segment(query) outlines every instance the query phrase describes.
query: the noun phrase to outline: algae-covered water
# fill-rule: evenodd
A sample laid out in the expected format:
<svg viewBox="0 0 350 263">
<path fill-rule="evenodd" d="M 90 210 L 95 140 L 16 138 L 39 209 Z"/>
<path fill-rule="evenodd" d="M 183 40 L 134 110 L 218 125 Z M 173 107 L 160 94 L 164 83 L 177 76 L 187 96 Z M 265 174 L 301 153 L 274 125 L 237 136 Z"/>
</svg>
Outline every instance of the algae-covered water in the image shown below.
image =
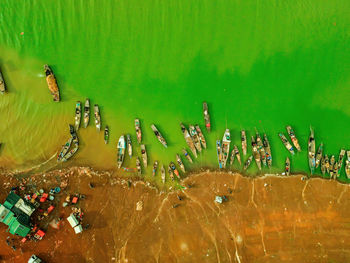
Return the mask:
<svg viewBox="0 0 350 263">
<path fill-rule="evenodd" d="M 292 158 L 292 172 L 308 172 L 306 146 L 310 124 L 314 128 L 317 146 L 321 141 L 325 144 L 325 153 L 338 155 L 341 147 L 350 149 L 349 32 L 349 0 L 330 1 L 301 0 L 293 1 L 154 1 L 112 1 L 108 0 L 74 1 L 20 1 L 2 0 L 0 4 L 0 65 L 8 87 L 8 93 L 0 97 L 0 140 L 3 144 L 0 153 L 0 166 L 19 170 L 34 167 L 45 169 L 62 166 L 53 157 L 68 138 L 68 123 L 73 123 L 75 102 L 87 98 L 100 105 L 103 125 L 109 125 L 111 133 L 110 145 L 104 145 L 102 132 L 98 133 L 93 125 L 78 132 L 81 144 L 79 151 L 67 164 L 85 164 L 101 168 L 116 167 L 116 141 L 122 133 L 131 133 L 135 142 L 134 117 L 140 117 L 151 165 L 156 158 L 166 165 L 186 145 L 178 123 L 199 123 L 204 131 L 202 101 L 208 101 L 214 131 L 205 134 L 209 143 L 209 149 L 199 156 L 194 165 L 186 167 L 216 166 L 215 140 L 223 136 L 225 128 L 230 128 L 234 144 L 239 142 L 239 129 L 246 129 L 249 137 L 256 127 L 261 133 L 266 132 L 272 145 L 274 172 L 282 171 L 287 152 L 277 135 L 288 124 L 293 126 L 304 150 Z M 56 75 L 63 102 L 53 103 L 46 84 L 43 68 L 45 63 L 50 64 Z M 169 146 L 166 150 L 154 137 L 150 128 L 150 123 L 155 123 L 168 141 Z M 135 167 L 135 160 L 126 159 L 125 167 Z M 138 145 L 134 150 L 139 155 L 140 149 Z M 342 170 L 342 180 L 346 176 Z"/>
</svg>

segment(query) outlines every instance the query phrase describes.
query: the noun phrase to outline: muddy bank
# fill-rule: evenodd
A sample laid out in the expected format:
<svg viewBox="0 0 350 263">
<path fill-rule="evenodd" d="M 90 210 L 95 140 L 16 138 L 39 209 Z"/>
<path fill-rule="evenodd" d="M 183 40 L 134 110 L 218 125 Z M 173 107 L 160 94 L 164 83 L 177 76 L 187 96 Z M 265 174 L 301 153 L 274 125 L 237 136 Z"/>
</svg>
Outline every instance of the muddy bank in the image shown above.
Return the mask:
<svg viewBox="0 0 350 263">
<path fill-rule="evenodd" d="M 0 224 L 0 252 L 3 262 L 25 262 L 34 252 L 47 262 L 212 262 L 345 262 L 350 258 L 348 245 L 350 241 L 350 225 L 348 221 L 350 210 L 348 185 L 317 178 L 303 181 L 300 176 L 247 178 L 238 174 L 204 173 L 193 175 L 184 181 L 184 185 L 191 187 L 181 192 L 161 193 L 157 189 L 149 187 L 142 182 L 129 183 L 112 172 L 96 173 L 86 168 L 71 168 L 60 172 L 56 171 L 31 177 L 31 183 L 46 188 L 63 181 L 69 183 L 58 201 L 62 203 L 66 194 L 79 192 L 87 197 L 79 205 L 85 212 L 84 223 L 89 223 L 91 228 L 77 236 L 64 218 L 59 230 L 48 227 L 46 236 L 39 242 L 30 241 L 22 245 L 18 244 L 15 252 L 6 243 L 6 225 Z M 17 184 L 16 179 L 2 176 L 1 181 L 0 202 L 4 200 L 11 186 Z M 71 211 L 70 207 L 63 208 L 60 204 L 52 215 L 66 218 Z M 222 204 L 214 203 L 215 195 L 225 195 L 229 200 Z M 89 188 L 91 181 L 95 187 Z M 4 181 L 10 184 L 3 185 Z"/>
</svg>

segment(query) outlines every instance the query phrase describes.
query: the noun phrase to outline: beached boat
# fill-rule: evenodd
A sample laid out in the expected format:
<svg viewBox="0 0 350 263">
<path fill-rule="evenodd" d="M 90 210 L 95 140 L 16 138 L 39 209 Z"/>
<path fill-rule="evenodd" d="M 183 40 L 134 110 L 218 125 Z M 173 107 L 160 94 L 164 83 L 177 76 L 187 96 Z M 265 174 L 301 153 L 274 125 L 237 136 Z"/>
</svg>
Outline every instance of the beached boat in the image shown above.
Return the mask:
<svg viewBox="0 0 350 263">
<path fill-rule="evenodd" d="M 73 147 L 61 160 L 62 162 L 66 161 L 72 157 L 77 151 L 79 147 L 79 143 L 78 138 L 77 136 L 74 136 L 72 141 Z"/>
<path fill-rule="evenodd" d="M 333 170 L 333 178 L 335 179 L 340 176 L 338 173 L 338 163 L 337 161 L 334 165 Z"/>
<path fill-rule="evenodd" d="M 170 166 L 174 174 L 180 179 L 180 175 L 177 169 L 176 168 L 175 164 L 172 162 L 170 162 L 169 166 Z"/>
<path fill-rule="evenodd" d="M 166 148 L 167 148 L 167 143 L 163 136 L 162 135 L 154 124 L 152 124 L 151 127 L 155 135 L 161 144 Z"/>
<path fill-rule="evenodd" d="M 269 142 L 266 134 L 264 134 L 263 144 L 265 149 L 267 164 L 270 169 L 272 165 L 272 159 L 270 143 Z"/>
<path fill-rule="evenodd" d="M 244 170 L 247 170 L 251 164 L 253 159 L 253 158 L 252 154 L 251 157 L 250 155 L 244 164 Z"/>
<path fill-rule="evenodd" d="M 63 145 L 61 150 L 59 154 L 58 155 L 57 161 L 61 161 L 64 156 L 65 156 L 69 149 L 71 145 L 73 138 L 74 137 L 70 137 L 67 142 Z"/>
<path fill-rule="evenodd" d="M 142 173 L 141 163 L 139 157 L 136 157 L 136 166 L 138 174 L 139 175 L 143 174 Z"/>
<path fill-rule="evenodd" d="M 338 161 L 338 173 L 340 174 L 342 168 L 344 157 L 346 153 L 345 149 L 341 149 L 339 154 Z"/>
<path fill-rule="evenodd" d="M 118 168 L 121 168 L 122 165 L 124 160 L 126 144 L 124 135 L 121 135 L 118 142 L 117 147 L 117 160 Z"/>
<path fill-rule="evenodd" d="M 326 173 L 329 173 L 329 169 L 330 165 L 329 163 L 329 159 L 328 155 L 325 155 L 324 158 L 325 167 Z"/>
<path fill-rule="evenodd" d="M 172 181 L 174 181 L 174 173 L 169 163 L 168 170 L 169 176 Z"/>
<path fill-rule="evenodd" d="M 109 128 L 107 125 L 104 130 L 104 140 L 105 144 L 108 144 L 109 140 Z"/>
<path fill-rule="evenodd" d="M 189 125 L 189 130 L 190 136 L 191 136 L 195 146 L 199 153 L 202 150 L 200 140 L 195 128 L 193 125 Z"/>
<path fill-rule="evenodd" d="M 94 106 L 95 125 L 97 130 L 100 131 L 101 127 L 101 118 L 100 114 L 99 107 L 96 103 Z"/>
<path fill-rule="evenodd" d="M 165 183 L 166 175 L 164 165 L 162 165 L 161 170 L 161 179 L 163 183 Z"/>
<path fill-rule="evenodd" d="M 260 135 L 256 129 L 256 142 L 257 146 L 260 156 L 262 164 L 265 166 L 267 165 L 266 156 L 265 148 L 264 148 L 262 140 Z"/>
<path fill-rule="evenodd" d="M 130 134 L 128 134 L 126 135 L 127 139 L 127 146 L 128 154 L 131 160 L 132 156 L 132 143 Z"/>
<path fill-rule="evenodd" d="M 308 154 L 309 166 L 311 174 L 311 176 L 314 172 L 316 164 L 315 161 L 315 150 L 316 152 L 315 145 L 314 132 L 312 128 L 310 126 L 310 135 L 308 141 Z"/>
<path fill-rule="evenodd" d="M 207 147 L 205 138 L 201 130 L 199 125 L 197 124 L 196 123 L 195 128 L 196 130 L 201 144 L 204 149 L 206 149 L 206 147 Z"/>
<path fill-rule="evenodd" d="M 286 126 L 286 129 L 288 134 L 291 139 L 292 142 L 296 149 L 300 152 L 301 150 L 301 148 L 299 144 L 298 139 L 297 139 L 294 131 L 291 126 Z"/>
<path fill-rule="evenodd" d="M 158 161 L 155 161 L 153 165 L 152 174 L 154 176 L 155 176 L 158 168 Z"/>
<path fill-rule="evenodd" d="M 224 169 L 226 167 L 226 163 L 228 159 L 230 147 L 231 140 L 230 133 L 229 129 L 226 129 L 223 137 L 221 151 L 222 161 L 222 165 Z"/>
<path fill-rule="evenodd" d="M 220 169 L 223 168 L 222 163 L 222 155 L 221 146 L 221 142 L 222 141 L 218 140 L 216 142 L 217 155 L 219 167 Z"/>
<path fill-rule="evenodd" d="M 48 65 L 44 65 L 45 75 L 46 75 L 46 79 L 48 86 L 49 89 L 54 101 L 59 102 L 60 100 L 59 88 L 58 87 L 57 82 L 52 70 L 51 69 Z"/>
<path fill-rule="evenodd" d="M 90 117 L 90 103 L 88 97 L 85 102 L 84 109 L 84 128 L 86 128 L 88 126 Z"/>
<path fill-rule="evenodd" d="M 347 152 L 347 158 L 345 164 L 346 162 L 345 167 L 345 172 L 348 179 L 350 179 L 350 150 L 348 151 Z"/>
<path fill-rule="evenodd" d="M 247 153 L 247 139 L 245 130 L 242 130 L 241 133 L 241 140 L 242 150 L 244 157 Z"/>
<path fill-rule="evenodd" d="M 333 178 L 334 173 L 335 157 L 336 156 L 332 155 L 329 162 L 329 169 L 330 177 Z"/>
<path fill-rule="evenodd" d="M 211 126 L 210 121 L 210 117 L 208 109 L 208 106 L 206 102 L 203 102 L 203 112 L 205 123 L 206 128 L 208 132 L 210 132 Z"/>
<path fill-rule="evenodd" d="M 230 164 L 231 166 L 234 162 L 235 158 L 235 153 L 234 149 L 232 149 L 230 159 Z"/>
<path fill-rule="evenodd" d="M 289 157 L 287 157 L 285 163 L 285 175 L 289 176 L 290 174 L 290 161 Z"/>
<path fill-rule="evenodd" d="M 317 169 L 320 164 L 321 158 L 322 158 L 323 150 L 323 143 L 320 144 L 315 157 L 315 169 L 316 167 Z"/>
<path fill-rule="evenodd" d="M 1 70 L 0 71 L 0 93 L 2 94 L 6 92 L 6 87 L 5 83 Z"/>
<path fill-rule="evenodd" d="M 146 148 L 144 144 L 141 144 L 141 154 L 144 166 L 145 167 L 147 167 L 148 160 L 147 159 L 147 155 Z"/>
<path fill-rule="evenodd" d="M 192 138 L 189 133 L 185 126 L 181 123 L 180 126 L 181 126 L 181 130 L 184 136 L 185 140 L 189 147 L 195 157 L 196 159 L 197 157 L 196 146 L 195 148 L 194 143 L 192 139 Z"/>
<path fill-rule="evenodd" d="M 261 164 L 260 153 L 258 151 L 256 142 L 253 136 L 251 136 L 251 140 L 252 150 L 253 156 L 257 165 L 258 169 L 261 170 Z"/>
<path fill-rule="evenodd" d="M 183 148 L 182 151 L 186 159 L 191 163 L 193 163 L 193 161 L 191 157 L 187 151 L 187 150 Z"/>
<path fill-rule="evenodd" d="M 239 150 L 237 146 L 235 144 L 233 147 L 233 150 L 235 154 L 236 158 L 240 165 L 241 165 L 241 158 Z"/>
<path fill-rule="evenodd" d="M 135 119 L 134 124 L 135 122 L 135 129 L 138 143 L 140 144 L 142 140 L 142 134 L 140 121 L 139 119 Z"/>
<path fill-rule="evenodd" d="M 286 149 L 293 155 L 295 154 L 293 146 L 292 146 L 286 137 L 283 133 L 279 133 L 279 136 Z"/>
<path fill-rule="evenodd" d="M 186 171 L 183 163 L 181 159 L 179 154 L 176 154 L 176 159 L 179 166 L 182 172 L 185 173 Z"/>
<path fill-rule="evenodd" d="M 79 101 L 77 101 L 75 109 L 75 128 L 77 132 L 79 128 L 80 127 L 81 117 L 81 102 Z"/>
<path fill-rule="evenodd" d="M 324 155 L 321 159 L 321 171 L 322 175 L 325 175 L 326 171 L 326 168 L 325 157 Z"/>
</svg>

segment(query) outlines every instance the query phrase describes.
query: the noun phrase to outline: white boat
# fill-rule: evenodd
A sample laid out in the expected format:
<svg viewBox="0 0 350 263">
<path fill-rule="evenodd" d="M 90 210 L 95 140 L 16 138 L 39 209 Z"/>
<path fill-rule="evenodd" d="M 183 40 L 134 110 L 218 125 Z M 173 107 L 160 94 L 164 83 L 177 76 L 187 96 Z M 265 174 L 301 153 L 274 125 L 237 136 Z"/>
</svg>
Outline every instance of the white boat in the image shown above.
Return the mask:
<svg viewBox="0 0 350 263">
<path fill-rule="evenodd" d="M 164 185 L 166 177 L 164 165 L 162 165 L 161 170 L 161 179 Z"/>
<path fill-rule="evenodd" d="M 230 133 L 229 129 L 226 129 L 223 137 L 221 151 L 222 161 L 222 165 L 224 169 L 226 167 L 226 163 L 228 159 L 230 147 L 231 140 Z"/>
<path fill-rule="evenodd" d="M 121 168 L 122 164 L 123 164 L 125 152 L 126 146 L 125 138 L 124 135 L 121 135 L 118 142 L 117 147 L 117 160 L 118 168 Z"/>
<path fill-rule="evenodd" d="M 94 107 L 95 124 L 97 130 L 100 131 L 101 127 L 101 120 L 99 108 L 97 104 L 95 104 Z"/>
<path fill-rule="evenodd" d="M 80 126 L 81 118 L 81 102 L 79 101 L 77 101 L 75 111 L 75 129 L 77 132 Z"/>
<path fill-rule="evenodd" d="M 84 109 L 84 128 L 86 128 L 88 126 L 90 117 L 90 103 L 88 97 L 85 102 Z"/>
<path fill-rule="evenodd" d="M 127 146 L 128 154 L 131 160 L 132 156 L 132 143 L 130 134 L 127 134 Z"/>
<path fill-rule="evenodd" d="M 244 157 L 247 153 L 247 139 L 245 130 L 242 130 L 241 133 L 241 138 L 242 150 Z"/>
<path fill-rule="evenodd" d="M 142 133 L 141 128 L 140 121 L 139 119 L 135 119 L 134 124 L 135 122 L 135 129 L 138 143 L 140 144 L 142 140 Z"/>
</svg>

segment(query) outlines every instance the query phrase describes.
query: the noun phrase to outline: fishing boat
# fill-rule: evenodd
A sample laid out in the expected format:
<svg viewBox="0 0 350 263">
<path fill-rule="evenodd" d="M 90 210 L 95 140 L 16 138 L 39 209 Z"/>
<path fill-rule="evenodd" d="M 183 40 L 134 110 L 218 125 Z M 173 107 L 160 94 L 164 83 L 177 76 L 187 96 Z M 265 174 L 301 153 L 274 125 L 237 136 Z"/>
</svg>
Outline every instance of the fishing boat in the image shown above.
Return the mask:
<svg viewBox="0 0 350 263">
<path fill-rule="evenodd" d="M 206 102 L 203 102 L 203 112 L 205 123 L 206 128 L 208 132 L 210 132 L 211 126 L 210 121 L 210 117 L 208 109 L 208 106 Z"/>
<path fill-rule="evenodd" d="M 338 173 L 342 172 L 341 171 L 341 170 L 343 163 L 344 158 L 346 151 L 345 153 L 345 149 L 341 149 L 340 152 L 338 160 Z"/>
<path fill-rule="evenodd" d="M 294 131 L 291 126 L 286 126 L 286 129 L 288 134 L 291 139 L 292 142 L 296 149 L 300 152 L 301 150 L 301 148 L 299 144 L 298 139 L 297 139 Z"/>
<path fill-rule="evenodd" d="M 330 165 L 329 163 L 329 159 L 328 155 L 325 155 L 324 158 L 325 167 L 326 173 L 329 173 L 329 169 Z"/>
<path fill-rule="evenodd" d="M 323 149 L 323 144 L 322 142 L 319 146 L 319 147 L 316 153 L 315 162 L 315 168 L 318 168 L 319 164 L 320 166 L 321 157 L 322 159 Z"/>
<path fill-rule="evenodd" d="M 57 161 L 61 161 L 64 156 L 65 156 L 69 149 L 71 145 L 73 138 L 74 137 L 70 137 L 67 142 L 63 145 L 61 150 L 59 154 L 58 155 Z"/>
<path fill-rule="evenodd" d="M 172 169 L 169 163 L 168 170 L 169 176 L 172 181 L 174 181 L 174 174 Z"/>
<path fill-rule="evenodd" d="M 334 165 L 333 170 L 333 178 L 335 179 L 340 176 L 338 173 L 338 163 L 337 161 Z"/>
<path fill-rule="evenodd" d="M 235 145 L 234 144 L 233 150 L 235 154 L 236 158 L 240 165 L 241 165 L 241 158 L 239 150 L 237 146 Z"/>
<path fill-rule="evenodd" d="M 97 130 L 100 131 L 101 127 L 101 119 L 100 114 L 99 107 L 96 103 L 94 106 L 95 125 Z"/>
<path fill-rule="evenodd" d="M 228 159 L 230 147 L 231 140 L 230 136 L 230 132 L 229 129 L 226 129 L 223 137 L 221 151 L 222 161 L 222 165 L 224 169 L 226 167 L 226 163 Z"/>
<path fill-rule="evenodd" d="M 59 102 L 60 100 L 59 88 L 58 87 L 57 82 L 52 70 L 51 69 L 48 65 L 44 65 L 45 75 L 46 75 L 46 79 L 48 86 L 49 89 L 54 101 Z"/>
<path fill-rule="evenodd" d="M 265 149 L 267 164 L 270 169 L 272 165 L 272 161 L 271 148 L 266 134 L 264 134 L 263 144 Z"/>
<path fill-rule="evenodd" d="M 190 136 L 191 136 L 195 146 L 199 153 L 200 151 L 201 153 L 202 148 L 201 150 L 201 145 L 199 137 L 194 126 L 193 125 L 189 125 L 189 130 Z"/>
<path fill-rule="evenodd" d="M 199 125 L 197 124 L 196 123 L 195 128 L 196 130 L 201 144 L 204 149 L 206 149 L 206 147 L 207 147 L 205 138 L 201 130 Z"/>
<path fill-rule="evenodd" d="M 166 177 L 164 165 L 162 165 L 161 170 L 161 179 L 164 184 L 165 182 Z"/>
<path fill-rule="evenodd" d="M 79 101 L 77 101 L 75 111 L 75 128 L 77 132 L 79 128 L 80 127 L 81 117 L 81 102 Z"/>
<path fill-rule="evenodd" d="M 121 135 L 118 142 L 117 147 L 117 160 L 118 168 L 121 168 L 122 165 L 124 160 L 126 144 L 124 135 Z"/>
<path fill-rule="evenodd" d="M 234 164 L 235 157 L 235 153 L 234 149 L 232 149 L 230 159 L 230 164 L 232 167 L 233 162 Z"/>
<path fill-rule="evenodd" d="M 252 154 L 251 157 L 250 155 L 244 164 L 244 170 L 247 170 L 251 164 L 253 159 L 253 158 Z"/>
<path fill-rule="evenodd" d="M 332 155 L 329 162 L 329 169 L 330 177 L 333 178 L 334 172 L 335 157 L 336 156 Z"/>
<path fill-rule="evenodd" d="M 72 141 L 73 147 L 61 160 L 62 162 L 66 161 L 72 157 L 77 151 L 79 147 L 79 143 L 78 138 L 77 136 L 74 136 Z"/>
<path fill-rule="evenodd" d="M 312 128 L 310 126 L 310 135 L 308 141 L 308 154 L 309 166 L 311 174 L 311 176 L 314 172 L 316 164 L 315 161 L 315 145 L 314 132 Z"/>
<path fill-rule="evenodd" d="M 285 175 L 289 176 L 290 174 L 290 161 L 289 157 L 287 157 L 285 163 Z"/>
<path fill-rule="evenodd" d="M 279 133 L 279 136 L 286 149 L 293 155 L 295 154 L 293 146 L 292 146 L 283 133 Z"/>
<path fill-rule="evenodd" d="M 222 155 L 221 146 L 221 142 L 222 141 L 218 140 L 216 142 L 217 155 L 219 167 L 220 169 L 223 168 L 222 163 Z"/>
<path fill-rule="evenodd" d="M 127 139 L 127 146 L 128 154 L 131 160 L 132 156 L 132 143 L 130 134 L 128 134 L 126 135 Z"/>
<path fill-rule="evenodd" d="M 263 165 L 265 166 L 267 165 L 266 156 L 265 148 L 264 148 L 262 140 L 260 135 L 256 129 L 256 142 L 260 156 L 261 160 Z"/>
<path fill-rule="evenodd" d="M 155 161 L 153 165 L 152 174 L 154 176 L 155 176 L 158 168 L 158 161 Z"/>
<path fill-rule="evenodd" d="M 181 122 L 180 127 L 181 125 L 181 130 L 184 136 L 185 140 L 189 147 L 195 157 L 196 159 L 197 157 L 196 146 L 195 148 L 194 143 L 192 139 L 192 138 L 184 125 Z"/>
<path fill-rule="evenodd" d="M 138 143 L 141 144 L 142 139 L 142 135 L 140 121 L 139 119 L 135 119 L 134 124 L 135 122 L 135 129 Z"/>
<path fill-rule="evenodd" d="M 350 179 L 350 150 L 348 151 L 347 152 L 347 158 L 345 164 L 346 162 L 345 167 L 345 172 L 348 179 Z"/>
<path fill-rule="evenodd" d="M 242 130 L 241 133 L 241 138 L 242 150 L 244 157 L 247 153 L 247 139 L 245 130 Z"/>
<path fill-rule="evenodd" d="M 140 159 L 139 157 L 136 157 L 136 164 L 137 174 L 140 175 L 142 174 L 141 164 Z"/>
<path fill-rule="evenodd" d="M 174 174 L 180 179 L 180 176 L 178 170 L 176 168 L 175 164 L 172 162 L 170 162 L 169 166 L 170 166 Z"/>
<path fill-rule="evenodd" d="M 84 109 L 84 128 L 86 128 L 88 126 L 90 117 L 90 103 L 88 97 L 85 102 Z"/>
<path fill-rule="evenodd" d="M 322 175 L 325 175 L 326 171 L 325 161 L 325 157 L 324 155 L 321 159 L 321 167 L 320 165 Z"/>
<path fill-rule="evenodd" d="M 0 71 L 0 93 L 3 94 L 6 92 L 6 87 L 3 76 L 1 70 Z"/>
<path fill-rule="evenodd" d="M 144 144 L 141 144 L 141 154 L 144 166 L 145 167 L 147 167 L 147 155 L 146 148 Z"/>
<path fill-rule="evenodd" d="M 183 163 L 181 159 L 179 154 L 176 154 L 176 159 L 179 166 L 182 172 L 185 173 L 186 171 Z"/>
<path fill-rule="evenodd" d="M 193 163 L 193 161 L 191 157 L 187 151 L 187 150 L 183 148 L 182 151 L 187 160 L 191 163 Z"/>
<path fill-rule="evenodd" d="M 151 127 L 155 135 L 161 144 L 166 148 L 167 148 L 167 143 L 163 136 L 162 135 L 153 123 L 151 126 Z"/>
<path fill-rule="evenodd" d="M 258 169 L 261 170 L 261 166 L 260 153 L 258 151 L 256 142 L 253 136 L 251 136 L 251 140 L 252 150 L 253 156 L 257 165 Z"/>
<path fill-rule="evenodd" d="M 108 144 L 109 140 L 109 128 L 107 125 L 104 130 L 104 140 L 105 144 Z"/>
</svg>

